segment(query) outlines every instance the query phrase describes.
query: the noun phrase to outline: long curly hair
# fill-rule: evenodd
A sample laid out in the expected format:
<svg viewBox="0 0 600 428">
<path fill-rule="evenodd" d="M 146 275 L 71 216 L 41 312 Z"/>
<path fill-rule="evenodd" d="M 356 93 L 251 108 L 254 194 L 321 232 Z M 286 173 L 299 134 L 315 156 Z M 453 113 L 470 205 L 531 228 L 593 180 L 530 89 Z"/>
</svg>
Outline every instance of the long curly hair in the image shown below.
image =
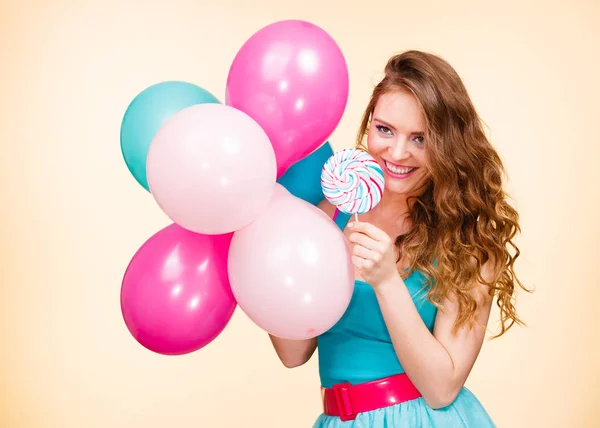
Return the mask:
<svg viewBox="0 0 600 428">
<path fill-rule="evenodd" d="M 520 231 L 518 212 L 509 204 L 507 194 L 503 189 L 504 165 L 485 134 L 482 123 L 459 75 L 445 60 L 434 54 L 411 50 L 390 58 L 385 67 L 385 76 L 375 88 L 364 114 L 357 136 L 357 147 L 366 149 L 364 142 L 377 101 L 382 94 L 399 90 L 409 90 L 418 100 L 426 118 L 425 147 L 426 162 L 431 178 L 425 190 L 418 196 L 409 198 L 410 219 L 413 225 L 410 231 L 396 239 L 397 252 L 410 264 L 404 278 L 417 269 L 429 279 L 428 299 L 439 308 L 443 298 L 453 296 L 458 300 L 459 314 L 452 330 L 456 332 L 461 326 L 475 322 L 478 303 L 470 292 L 480 282 L 489 287 L 491 297 L 496 297 L 501 314 L 501 331 L 494 338 L 502 335 L 515 324 L 524 325 L 517 315 L 513 301 L 516 285 L 528 291 L 515 275 L 514 265 L 521 252 L 513 240 Z M 493 279 L 486 281 L 480 273 L 483 265 L 490 259 L 494 261 Z"/>
</svg>

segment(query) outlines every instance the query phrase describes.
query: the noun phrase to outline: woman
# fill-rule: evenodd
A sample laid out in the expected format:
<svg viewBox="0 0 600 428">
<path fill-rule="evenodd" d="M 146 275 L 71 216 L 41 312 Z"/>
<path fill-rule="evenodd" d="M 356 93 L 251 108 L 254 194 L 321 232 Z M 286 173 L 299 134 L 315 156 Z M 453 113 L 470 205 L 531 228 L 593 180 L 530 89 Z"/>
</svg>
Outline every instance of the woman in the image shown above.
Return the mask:
<svg viewBox="0 0 600 428">
<path fill-rule="evenodd" d="M 498 155 L 485 136 L 479 119 L 460 77 L 447 62 L 437 56 L 417 51 L 409 51 L 388 60 L 384 78 L 375 88 L 364 115 L 358 136 L 358 146 L 367 150 L 379 163 L 385 174 L 385 193 L 378 206 L 354 222 L 326 201 L 319 206 L 342 228 L 352 247 L 356 278 L 354 294 L 345 314 L 334 327 L 320 337 L 303 341 L 294 341 L 271 337 L 276 352 L 287 367 L 296 367 L 308 361 L 318 346 L 324 413 L 316 420 L 315 427 L 486 427 L 495 425 L 478 400 L 464 385 L 482 346 L 494 295 L 501 312 L 501 335 L 515 323 L 521 324 L 512 302 L 516 285 L 522 286 L 512 270 L 519 251 L 512 241 L 519 228 L 517 212 L 509 205 L 502 187 L 503 165 Z"/>
</svg>

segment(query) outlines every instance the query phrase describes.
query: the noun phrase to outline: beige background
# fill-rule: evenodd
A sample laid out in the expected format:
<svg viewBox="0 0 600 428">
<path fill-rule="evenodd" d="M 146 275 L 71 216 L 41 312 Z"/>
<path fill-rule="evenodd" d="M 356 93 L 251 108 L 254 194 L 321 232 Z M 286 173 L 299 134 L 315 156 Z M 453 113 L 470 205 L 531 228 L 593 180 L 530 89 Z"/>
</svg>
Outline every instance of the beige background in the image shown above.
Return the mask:
<svg viewBox="0 0 600 428">
<path fill-rule="evenodd" d="M 231 324 L 215 342 L 197 353 L 181 357 L 162 357 L 140 347 L 126 330 L 119 308 L 120 279 L 132 255 L 148 237 L 170 222 L 127 170 L 119 148 L 119 125 L 126 106 L 140 90 L 161 80 L 182 79 L 204 86 L 223 100 L 227 70 L 238 48 L 255 30 L 278 19 L 302 18 L 324 27 L 338 42 L 346 55 L 351 75 L 351 95 L 345 116 L 330 140 L 336 149 L 350 146 L 372 86 L 390 55 L 410 47 L 438 53 L 448 59 L 462 76 L 510 173 L 508 187 L 522 216 L 520 276 L 536 293 L 518 296 L 518 309 L 530 326 L 515 329 L 497 341 L 486 342 L 467 385 L 478 396 L 500 427 L 590 427 L 599 425 L 600 356 L 597 331 L 598 305 L 599 174 L 598 101 L 600 96 L 599 3 L 592 1 L 362 1 L 353 5 L 348 0 L 256 1 L 233 0 L 13 1 L 0 5 L 0 187 L 1 191 L 0 426 L 14 428 L 309 427 L 320 411 L 316 357 L 304 367 L 290 371 L 279 364 L 266 336 L 238 310 Z"/>
</svg>

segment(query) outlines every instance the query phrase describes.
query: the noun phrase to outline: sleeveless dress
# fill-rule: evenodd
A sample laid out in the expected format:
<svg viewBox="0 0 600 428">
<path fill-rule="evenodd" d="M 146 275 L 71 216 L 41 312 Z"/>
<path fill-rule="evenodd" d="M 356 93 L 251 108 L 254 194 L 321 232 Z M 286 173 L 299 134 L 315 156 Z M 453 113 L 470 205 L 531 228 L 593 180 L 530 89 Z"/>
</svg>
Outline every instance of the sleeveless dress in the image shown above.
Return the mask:
<svg viewBox="0 0 600 428">
<path fill-rule="evenodd" d="M 357 280 L 349 307 L 339 321 L 328 331 L 318 337 L 318 347 L 319 373 L 322 387 L 329 388 L 335 384 L 347 381 L 354 385 L 404 372 L 395 352 L 375 295 L 371 286 L 363 281 Z M 428 406 L 422 397 L 377 410 L 358 414 L 355 420 L 342 422 L 339 418 L 320 414 L 312 428 L 369 428 L 464 427 L 483 428 L 496 426 L 478 400 L 467 388 L 463 387 L 454 402 L 445 408 L 435 410 Z M 422 318 L 428 328 L 432 333 L 437 312 L 437 308 L 426 299 L 426 277 L 416 270 L 404 281 Z M 343 231 L 350 216 L 337 211 L 334 220 Z"/>
</svg>

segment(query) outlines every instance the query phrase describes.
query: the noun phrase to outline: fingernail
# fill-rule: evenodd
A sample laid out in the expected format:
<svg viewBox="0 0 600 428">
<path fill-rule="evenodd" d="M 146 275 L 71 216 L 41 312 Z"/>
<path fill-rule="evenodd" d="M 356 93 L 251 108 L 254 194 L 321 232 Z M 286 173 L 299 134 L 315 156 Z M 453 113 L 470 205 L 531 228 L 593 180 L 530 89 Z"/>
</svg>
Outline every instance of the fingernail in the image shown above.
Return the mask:
<svg viewBox="0 0 600 428">
<path fill-rule="evenodd" d="M 353 224 L 355 223 L 351 222 L 349 224 L 348 222 L 348 227 L 351 228 L 355 225 Z"/>
</svg>

